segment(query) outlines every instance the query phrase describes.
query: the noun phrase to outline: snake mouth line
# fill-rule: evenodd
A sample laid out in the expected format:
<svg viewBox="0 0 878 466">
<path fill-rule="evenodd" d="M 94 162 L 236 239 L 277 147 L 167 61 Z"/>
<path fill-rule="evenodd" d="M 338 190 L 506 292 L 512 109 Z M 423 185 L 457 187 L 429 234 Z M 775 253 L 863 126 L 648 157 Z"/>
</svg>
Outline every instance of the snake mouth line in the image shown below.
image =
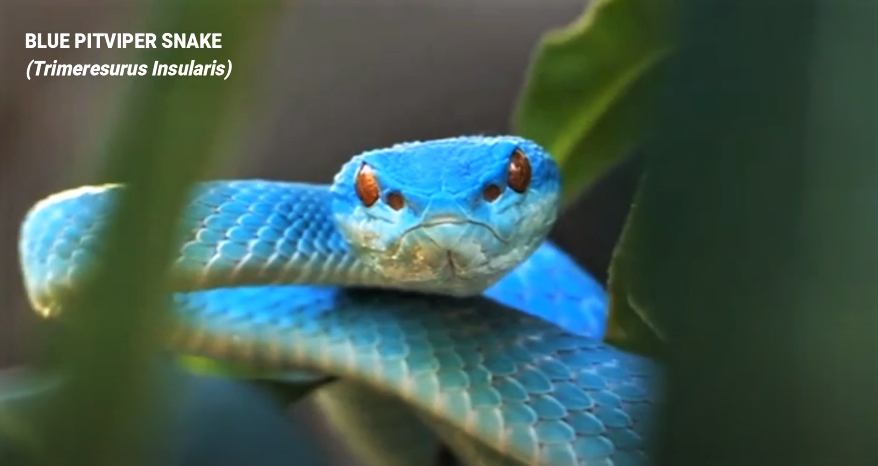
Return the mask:
<svg viewBox="0 0 878 466">
<path fill-rule="evenodd" d="M 452 217 L 447 217 L 443 218 L 436 218 L 426 222 L 420 223 L 407 229 L 386 249 L 366 246 L 362 249 L 376 253 L 389 254 L 393 256 L 397 255 L 402 247 L 405 236 L 414 231 L 425 228 L 435 226 L 446 224 L 455 224 L 459 225 L 470 224 L 482 227 L 489 231 L 498 241 L 504 244 L 508 244 L 509 240 L 502 237 L 496 230 L 486 223 L 470 220 L 464 220 Z"/>
<path fill-rule="evenodd" d="M 452 224 L 461 225 L 469 224 L 482 227 L 489 231 L 497 240 L 504 244 L 508 243 L 508 240 L 503 238 L 495 229 L 486 223 L 470 220 L 465 220 L 454 218 L 449 218 L 439 218 L 424 222 L 411 227 L 404 231 L 400 236 L 397 244 L 400 244 L 401 240 L 407 235 L 412 232 L 421 229 L 435 226 Z"/>
<path fill-rule="evenodd" d="M 446 217 L 444 218 L 436 218 L 416 225 L 404 231 L 394 243 L 389 252 L 393 255 L 398 255 L 403 244 L 403 240 L 408 234 L 418 230 L 435 226 L 453 224 L 460 225 L 464 225 L 468 224 L 480 226 L 488 230 L 500 243 L 507 244 L 509 241 L 503 238 L 489 225 L 485 223 L 469 220 L 464 220 L 452 217 L 450 218 Z M 452 251 L 446 251 L 447 257 L 447 262 L 452 276 L 459 278 L 461 269 L 454 263 Z"/>
</svg>

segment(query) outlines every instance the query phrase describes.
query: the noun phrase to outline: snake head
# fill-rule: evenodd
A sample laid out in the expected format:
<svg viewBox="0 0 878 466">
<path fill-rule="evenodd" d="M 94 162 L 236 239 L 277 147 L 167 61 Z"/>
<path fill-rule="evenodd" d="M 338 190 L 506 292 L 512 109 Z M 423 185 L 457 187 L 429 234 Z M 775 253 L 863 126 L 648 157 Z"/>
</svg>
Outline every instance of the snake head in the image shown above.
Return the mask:
<svg viewBox="0 0 878 466">
<path fill-rule="evenodd" d="M 406 289 L 459 296 L 475 295 L 482 292 L 527 258 L 545 238 L 557 218 L 560 196 L 560 177 L 557 165 L 546 151 L 534 142 L 516 137 L 463 137 L 399 144 L 388 148 L 369 151 L 353 157 L 336 176 L 333 185 L 333 216 L 340 232 L 359 259 L 396 286 Z"/>
</svg>

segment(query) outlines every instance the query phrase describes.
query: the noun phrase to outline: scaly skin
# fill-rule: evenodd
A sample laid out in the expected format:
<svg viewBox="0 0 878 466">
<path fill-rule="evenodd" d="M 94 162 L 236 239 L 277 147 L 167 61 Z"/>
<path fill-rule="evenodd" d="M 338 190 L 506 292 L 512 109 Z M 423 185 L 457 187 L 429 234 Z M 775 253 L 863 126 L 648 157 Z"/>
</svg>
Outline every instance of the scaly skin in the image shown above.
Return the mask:
<svg viewBox="0 0 878 466">
<path fill-rule="evenodd" d="M 172 272 L 177 321 L 169 333 L 170 347 L 177 352 L 245 363 L 277 371 L 302 369 L 335 375 L 408 404 L 465 460 L 474 464 L 522 463 L 540 465 L 644 464 L 650 423 L 660 399 L 655 384 L 661 373 L 652 362 L 601 343 L 606 320 L 606 299 L 599 285 L 545 239 L 557 212 L 558 172 L 550 158 L 532 142 L 516 138 L 457 138 L 402 145 L 362 154 L 344 166 L 331 187 L 255 180 L 210 182 L 198 186 L 182 220 L 180 251 Z M 23 223 L 20 250 L 27 289 L 35 309 L 50 317 L 62 313 L 66 295 L 74 292 L 100 251 L 101 222 L 122 186 L 82 188 L 49 198 L 35 206 Z M 505 189 L 499 199 L 487 203 L 479 198 L 486 183 L 503 183 L 510 152 L 522 148 L 532 163 L 533 179 L 524 193 Z M 380 202 L 370 208 L 357 199 L 353 186 L 355 172 L 364 162 L 375 168 L 383 192 L 401 191 L 407 206 L 397 211 Z"/>
</svg>

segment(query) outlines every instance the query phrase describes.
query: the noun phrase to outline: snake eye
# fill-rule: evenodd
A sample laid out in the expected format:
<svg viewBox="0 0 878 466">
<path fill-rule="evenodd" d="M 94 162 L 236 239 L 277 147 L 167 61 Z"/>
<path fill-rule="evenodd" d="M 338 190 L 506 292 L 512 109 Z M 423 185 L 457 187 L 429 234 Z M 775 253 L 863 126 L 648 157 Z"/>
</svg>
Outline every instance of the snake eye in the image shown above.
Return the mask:
<svg viewBox="0 0 878 466">
<path fill-rule="evenodd" d="M 405 200 L 403 196 L 398 192 L 394 191 L 387 195 L 385 200 L 388 205 L 395 210 L 401 210 L 405 204 Z"/>
<path fill-rule="evenodd" d="M 508 178 L 507 182 L 510 188 L 519 193 L 524 193 L 531 181 L 532 171 L 531 165 L 527 157 L 520 149 L 516 148 L 511 157 L 509 165 Z"/>
<path fill-rule="evenodd" d="M 365 207 L 370 207 L 376 203 L 380 196 L 380 191 L 374 171 L 369 165 L 363 164 L 356 176 L 355 185 L 355 190 L 357 195 Z"/>
<path fill-rule="evenodd" d="M 501 188 L 494 184 L 490 184 L 484 188 L 483 192 L 483 196 L 486 201 L 491 202 L 495 201 L 501 194 Z"/>
</svg>

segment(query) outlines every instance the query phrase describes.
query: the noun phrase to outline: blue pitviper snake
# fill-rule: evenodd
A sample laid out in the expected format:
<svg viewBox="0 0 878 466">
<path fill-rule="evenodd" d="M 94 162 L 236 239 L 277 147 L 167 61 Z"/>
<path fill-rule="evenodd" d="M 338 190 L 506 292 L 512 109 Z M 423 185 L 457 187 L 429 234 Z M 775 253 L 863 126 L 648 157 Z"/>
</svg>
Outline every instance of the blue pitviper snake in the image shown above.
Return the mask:
<svg viewBox="0 0 878 466">
<path fill-rule="evenodd" d="M 522 138 L 473 136 L 407 143 L 361 153 L 346 162 L 330 185 L 254 180 L 211 181 L 196 185 L 180 222 L 182 238 L 171 272 L 174 301 L 174 326 L 168 329 L 170 349 L 179 353 L 276 369 L 279 379 L 287 371 L 332 375 L 353 384 L 353 393 L 374 394 L 404 406 L 467 464 L 598 465 L 638 465 L 650 463 L 651 425 L 660 406 L 658 362 L 617 349 L 601 341 L 607 323 L 607 299 L 601 286 L 546 238 L 560 211 L 560 174 L 554 159 L 538 144 Z M 22 223 L 19 251 L 26 288 L 34 309 L 47 318 L 63 314 L 65 298 L 77 288 L 101 249 L 101 228 L 123 185 L 81 187 L 53 195 L 35 204 Z M 375 406 L 347 406 L 367 412 Z"/>
</svg>

